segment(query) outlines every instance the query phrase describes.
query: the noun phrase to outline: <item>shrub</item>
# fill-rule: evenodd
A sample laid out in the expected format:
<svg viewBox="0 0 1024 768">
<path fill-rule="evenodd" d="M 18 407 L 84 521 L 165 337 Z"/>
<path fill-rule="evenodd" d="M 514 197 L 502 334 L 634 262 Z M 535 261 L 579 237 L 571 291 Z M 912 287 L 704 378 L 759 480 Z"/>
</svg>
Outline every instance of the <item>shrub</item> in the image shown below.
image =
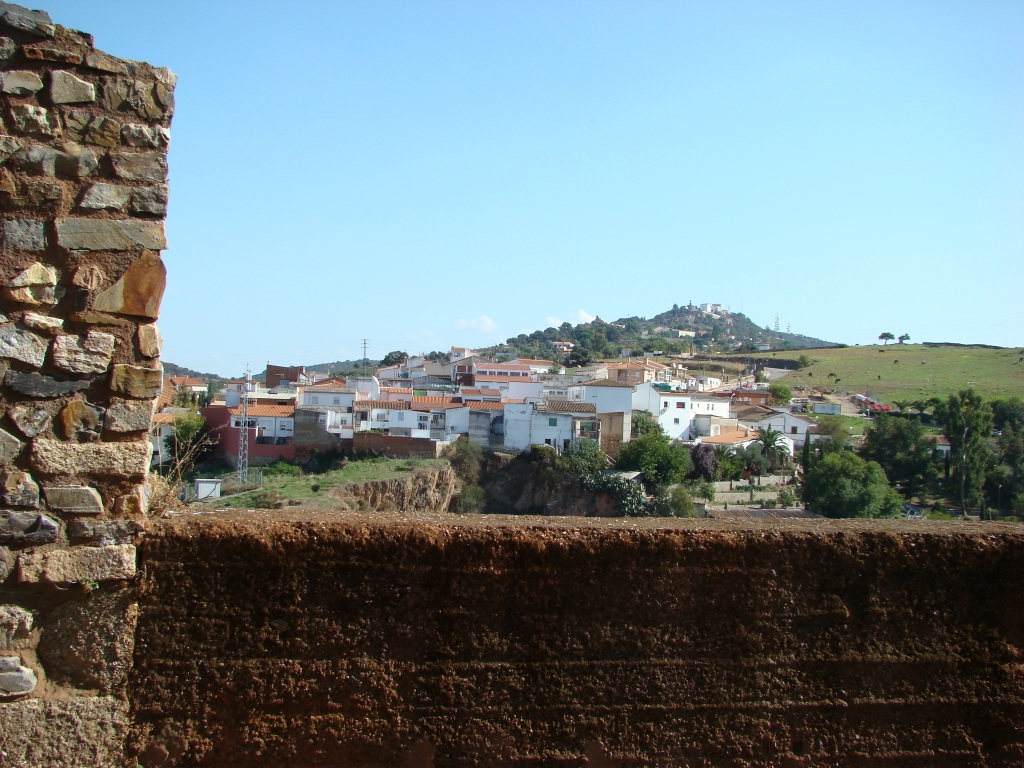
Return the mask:
<svg viewBox="0 0 1024 768">
<path fill-rule="evenodd" d="M 671 493 L 670 498 L 671 507 L 673 515 L 677 517 L 694 517 L 696 514 L 695 506 L 688 490 L 685 486 L 680 485 L 674 488 Z"/>
<path fill-rule="evenodd" d="M 273 462 L 264 468 L 264 473 L 268 476 L 300 476 L 302 473 L 302 468 L 299 466 L 280 459 L 278 459 Z"/>
<path fill-rule="evenodd" d="M 461 514 L 470 513 L 475 513 L 483 511 L 486 501 L 486 494 L 484 489 L 478 485 L 466 485 L 463 488 L 457 500 L 456 507 L 456 511 Z"/>
<path fill-rule="evenodd" d="M 283 505 L 284 501 L 284 497 L 280 492 L 269 490 L 260 490 L 252 493 L 251 498 L 251 503 L 254 508 L 269 509 L 277 508 L 278 505 Z"/>
<path fill-rule="evenodd" d="M 445 452 L 444 456 L 448 460 L 456 474 L 466 485 L 477 485 L 481 479 L 483 464 L 483 449 L 478 445 L 466 439 L 458 439 Z"/>
</svg>

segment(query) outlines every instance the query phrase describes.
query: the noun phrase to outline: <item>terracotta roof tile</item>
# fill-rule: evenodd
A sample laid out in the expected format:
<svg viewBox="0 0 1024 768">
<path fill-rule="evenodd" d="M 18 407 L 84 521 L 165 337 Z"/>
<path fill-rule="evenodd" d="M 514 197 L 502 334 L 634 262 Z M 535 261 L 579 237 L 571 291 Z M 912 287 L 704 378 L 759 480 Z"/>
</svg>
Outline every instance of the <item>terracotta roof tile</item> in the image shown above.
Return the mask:
<svg viewBox="0 0 1024 768">
<path fill-rule="evenodd" d="M 248 413 L 250 417 L 268 417 L 287 418 L 293 416 L 295 408 L 291 405 L 250 405 L 248 409 Z M 239 415 L 241 409 L 238 407 L 233 407 L 228 410 L 233 417 Z"/>
<path fill-rule="evenodd" d="M 571 402 L 557 401 L 546 401 L 546 410 L 550 412 L 575 413 L 596 413 L 596 407 L 594 403 Z"/>
</svg>

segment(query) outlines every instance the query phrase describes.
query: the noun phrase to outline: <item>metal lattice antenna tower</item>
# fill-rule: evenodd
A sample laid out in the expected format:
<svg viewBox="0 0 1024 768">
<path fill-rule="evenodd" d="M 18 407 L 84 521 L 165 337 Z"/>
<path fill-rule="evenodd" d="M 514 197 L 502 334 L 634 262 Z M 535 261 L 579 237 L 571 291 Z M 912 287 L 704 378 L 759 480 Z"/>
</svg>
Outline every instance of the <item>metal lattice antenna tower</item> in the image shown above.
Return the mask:
<svg viewBox="0 0 1024 768">
<path fill-rule="evenodd" d="M 362 342 L 363 352 L 363 376 L 365 377 L 367 373 L 367 368 L 368 360 L 367 355 L 368 343 L 368 339 L 363 338 Z"/>
<path fill-rule="evenodd" d="M 240 426 L 239 433 L 237 474 L 237 484 L 242 485 L 248 483 L 249 456 L 249 409 L 251 378 L 251 372 L 247 367 L 245 378 L 240 390 L 239 419 Z"/>
<path fill-rule="evenodd" d="M 779 332 L 780 328 L 780 323 L 778 314 L 776 314 L 775 319 L 774 326 L 774 330 L 776 333 Z"/>
</svg>

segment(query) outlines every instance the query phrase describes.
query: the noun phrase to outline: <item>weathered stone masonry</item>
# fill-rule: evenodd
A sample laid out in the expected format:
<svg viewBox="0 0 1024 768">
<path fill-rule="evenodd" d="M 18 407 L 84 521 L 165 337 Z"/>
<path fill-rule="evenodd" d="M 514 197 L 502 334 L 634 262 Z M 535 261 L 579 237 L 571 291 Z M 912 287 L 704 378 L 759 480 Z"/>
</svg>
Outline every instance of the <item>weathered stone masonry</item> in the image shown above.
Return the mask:
<svg viewBox="0 0 1024 768">
<path fill-rule="evenodd" d="M 0 475 L 0 764 L 18 754 L 15 764 L 46 764 L 49 758 L 77 765 L 114 765 L 127 722 L 125 690 L 136 609 L 125 588 L 136 573 L 135 538 L 148 507 L 144 484 L 150 458 L 148 429 L 155 398 L 161 386 L 160 337 L 155 324 L 166 277 L 159 251 L 166 247 L 163 222 L 167 205 L 167 154 L 175 77 L 169 70 L 114 58 L 94 48 L 91 36 L 55 25 L 47 14 L 0 1 Z M 33 738 L 44 721 L 50 724 L 45 744 Z"/>
</svg>

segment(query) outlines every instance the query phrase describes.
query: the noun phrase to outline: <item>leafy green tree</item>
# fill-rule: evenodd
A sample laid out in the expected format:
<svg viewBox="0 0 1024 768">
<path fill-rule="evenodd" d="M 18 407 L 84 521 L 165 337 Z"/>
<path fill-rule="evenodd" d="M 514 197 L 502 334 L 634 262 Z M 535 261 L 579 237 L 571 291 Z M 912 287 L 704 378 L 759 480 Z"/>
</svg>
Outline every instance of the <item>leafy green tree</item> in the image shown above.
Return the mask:
<svg viewBox="0 0 1024 768">
<path fill-rule="evenodd" d="M 692 517 L 696 516 L 695 505 L 689 492 L 685 486 L 680 485 L 673 488 L 670 494 L 670 507 L 674 516 L 679 517 Z"/>
<path fill-rule="evenodd" d="M 748 472 L 753 475 L 760 475 L 769 470 L 771 466 L 770 460 L 763 454 L 759 443 L 754 442 L 745 447 L 739 447 L 734 451 L 734 455 L 739 463 L 743 470 Z"/>
<path fill-rule="evenodd" d="M 693 477 L 708 481 L 714 480 L 718 466 L 718 457 L 714 446 L 704 443 L 700 443 L 691 447 L 691 461 L 693 466 L 692 475 Z"/>
<path fill-rule="evenodd" d="M 1024 401 L 1017 397 L 1011 397 L 1007 399 L 992 400 L 991 406 L 993 417 L 993 427 L 1000 431 L 1010 428 L 1019 433 L 1024 432 Z"/>
<path fill-rule="evenodd" d="M 790 388 L 780 383 L 772 383 L 769 387 L 769 392 L 771 395 L 771 402 L 775 405 L 786 405 L 792 400 L 792 392 Z"/>
<path fill-rule="evenodd" d="M 721 445 L 717 445 L 714 450 L 716 455 L 717 465 L 715 479 L 720 481 L 735 480 L 740 479 L 743 471 L 743 467 L 742 463 L 733 451 L 728 447 Z"/>
<path fill-rule="evenodd" d="M 865 439 L 859 453 L 863 459 L 878 462 L 891 482 L 897 485 L 905 498 L 919 497 L 934 487 L 939 477 L 939 467 L 933 455 L 933 444 L 924 438 L 924 430 L 919 421 L 879 413 L 865 433 Z"/>
<path fill-rule="evenodd" d="M 846 450 L 850 441 L 850 431 L 845 421 L 840 417 L 832 415 L 823 415 L 817 418 L 816 432 L 819 436 L 816 445 L 821 453 Z"/>
<path fill-rule="evenodd" d="M 587 439 L 573 440 L 564 450 L 561 457 L 574 481 L 578 483 L 601 473 L 607 466 L 608 462 L 597 441 Z"/>
<path fill-rule="evenodd" d="M 762 455 L 767 458 L 772 469 L 776 469 L 784 465 L 788 460 L 790 456 L 789 452 L 783 441 L 783 434 L 779 431 L 768 427 L 757 431 L 757 443 L 760 447 Z"/>
<path fill-rule="evenodd" d="M 650 432 L 622 446 L 616 464 L 617 469 L 629 471 L 639 471 L 643 473 L 645 487 L 652 493 L 681 482 L 692 468 L 689 451 L 683 446 L 671 443 L 663 433 Z"/>
<path fill-rule="evenodd" d="M 1024 513 L 1024 431 L 1019 431 L 1010 426 L 1005 426 L 997 441 L 997 464 L 988 471 L 986 479 L 986 494 L 991 505 L 998 510 L 1009 510 L 1018 515 Z"/>
<path fill-rule="evenodd" d="M 813 466 L 806 475 L 803 496 L 805 502 L 811 510 L 832 518 L 867 518 L 896 517 L 901 511 L 901 498 L 887 481 L 884 471 L 877 462 L 866 461 L 852 452 L 829 453 Z"/>
<path fill-rule="evenodd" d="M 890 332 L 884 332 L 879 335 L 878 339 L 883 341 L 886 346 L 889 341 L 895 340 L 895 336 Z"/>
<path fill-rule="evenodd" d="M 911 337 L 908 333 L 904 333 L 898 337 L 898 343 L 900 344 L 904 344 L 904 342 L 909 341 Z"/>
<path fill-rule="evenodd" d="M 645 410 L 633 410 L 631 417 L 631 439 L 634 440 L 646 434 L 654 432 L 660 434 L 664 434 L 664 430 L 651 413 Z"/>
<path fill-rule="evenodd" d="M 593 359 L 589 353 L 581 346 L 577 346 L 569 352 L 565 359 L 563 364 L 568 368 L 584 367 L 592 363 Z"/>
<path fill-rule="evenodd" d="M 947 403 L 944 432 L 952 447 L 949 455 L 952 480 L 958 492 L 961 509 L 980 506 L 983 502 L 983 492 L 986 468 L 989 458 L 987 439 L 991 431 L 992 413 L 981 397 L 971 389 L 950 396 Z"/>
<path fill-rule="evenodd" d="M 388 367 L 399 364 L 406 361 L 408 359 L 408 355 L 404 352 L 400 350 L 397 350 L 387 353 L 381 362 L 379 367 Z"/>
<path fill-rule="evenodd" d="M 803 369 L 811 366 L 813 362 L 811 358 L 808 355 L 804 354 L 799 357 L 798 361 L 798 365 L 799 369 Z"/>
</svg>

